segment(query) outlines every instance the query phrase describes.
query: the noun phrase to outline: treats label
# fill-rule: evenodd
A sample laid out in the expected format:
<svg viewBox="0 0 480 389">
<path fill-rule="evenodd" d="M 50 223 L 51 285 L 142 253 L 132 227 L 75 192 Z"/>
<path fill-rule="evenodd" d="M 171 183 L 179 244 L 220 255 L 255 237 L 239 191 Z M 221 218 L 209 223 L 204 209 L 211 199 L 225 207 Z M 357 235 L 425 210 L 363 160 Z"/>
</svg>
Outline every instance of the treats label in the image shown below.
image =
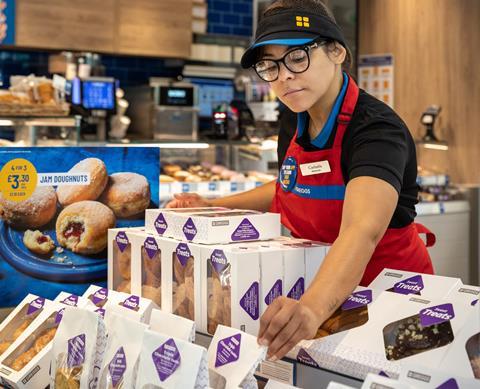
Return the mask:
<svg viewBox="0 0 480 389">
<path fill-rule="evenodd" d="M 125 232 L 123 231 L 119 231 L 121 232 L 118 232 L 115 238 L 117 245 L 121 252 L 124 252 L 128 245 L 129 245 L 129 241 L 127 236 Z"/>
<path fill-rule="evenodd" d="M 85 334 L 82 334 L 68 340 L 67 367 L 71 368 L 75 367 L 80 366 L 84 363 L 85 359 L 85 350 L 86 346 L 85 341 Z"/>
<path fill-rule="evenodd" d="M 57 313 L 55 317 L 55 324 L 59 324 L 61 321 L 62 320 L 65 309 L 66 308 L 61 308 L 63 309 L 60 309 Z"/>
<path fill-rule="evenodd" d="M 475 299 L 477 300 L 474 300 L 471 302 L 471 306 L 474 306 L 478 303 L 479 299 Z"/>
<path fill-rule="evenodd" d="M 28 306 L 26 315 L 31 315 L 38 311 L 38 310 L 42 309 L 45 303 L 45 299 L 41 297 L 39 297 L 31 302 Z"/>
<path fill-rule="evenodd" d="M 72 306 L 75 307 L 77 306 L 79 297 L 76 295 L 72 294 L 60 302 L 66 305 Z"/>
<path fill-rule="evenodd" d="M 253 320 L 257 320 L 259 317 L 259 283 L 255 281 L 240 300 L 240 305 L 248 314 Z"/>
<path fill-rule="evenodd" d="M 161 235 L 163 235 L 167 229 L 168 227 L 168 225 L 162 213 L 160 213 L 154 223 L 154 226 L 157 232 Z"/>
<path fill-rule="evenodd" d="M 424 287 L 422 278 L 419 274 L 410 278 L 400 281 L 394 285 L 394 292 L 396 293 L 408 295 L 409 294 L 420 294 Z"/>
<path fill-rule="evenodd" d="M 126 370 L 126 358 L 123 347 L 120 347 L 112 359 L 108 366 L 108 369 L 110 374 L 113 387 L 117 387 L 118 384 L 121 380 Z"/>
<path fill-rule="evenodd" d="M 96 309 L 94 312 L 97 313 L 99 313 L 102 318 L 105 318 L 105 309 L 101 308 Z"/>
<path fill-rule="evenodd" d="M 454 311 L 452 304 L 448 303 L 433 307 L 429 307 L 421 310 L 419 315 L 420 317 L 420 322 L 422 326 L 426 327 L 452 320 L 455 316 Z"/>
<path fill-rule="evenodd" d="M 351 294 L 346 301 L 342 304 L 341 309 L 345 311 L 348 310 L 354 309 L 360 307 L 370 304 L 372 301 L 372 290 L 364 290 L 362 291 L 356 292 Z"/>
<path fill-rule="evenodd" d="M 259 238 L 260 236 L 259 232 L 256 229 L 250 221 L 246 218 L 242 220 L 242 221 L 233 233 L 231 237 L 232 241 L 236 241 L 255 240 Z"/>
<path fill-rule="evenodd" d="M 153 258 L 157 253 L 159 249 L 156 240 L 152 237 L 148 237 L 144 242 L 144 247 L 147 254 L 150 259 L 154 259 Z"/>
<path fill-rule="evenodd" d="M 108 289 L 104 288 L 101 288 L 95 292 L 92 297 L 92 302 L 96 305 L 97 305 L 107 299 L 108 295 Z"/>
<path fill-rule="evenodd" d="M 216 355 L 215 366 L 217 368 L 234 362 L 238 360 L 240 356 L 241 335 L 240 333 L 233 336 L 223 339 L 218 342 Z"/>
<path fill-rule="evenodd" d="M 274 284 L 266 296 L 264 300 L 267 305 L 270 305 L 273 301 L 277 297 L 282 295 L 282 281 L 283 280 L 279 279 Z"/>
<path fill-rule="evenodd" d="M 300 277 L 289 292 L 288 291 L 287 297 L 297 300 L 299 300 L 302 295 L 303 295 L 304 291 L 304 278 Z"/>
<path fill-rule="evenodd" d="M 436 389 L 459 389 L 459 386 L 454 378 L 451 378 L 449 379 L 437 387 Z"/>
<path fill-rule="evenodd" d="M 195 225 L 192 219 L 190 218 L 189 217 L 187 221 L 183 227 L 183 232 L 185 236 L 189 241 L 193 240 L 197 233 L 197 230 Z"/>
<path fill-rule="evenodd" d="M 181 243 L 177 246 L 176 251 L 176 255 L 180 262 L 182 266 L 186 266 L 187 263 L 189 259 L 192 255 L 190 250 L 187 244 Z"/>
<path fill-rule="evenodd" d="M 140 300 L 139 296 L 132 295 L 122 302 L 124 303 L 120 304 L 126 308 L 137 311 L 139 310 L 139 306 Z"/>
<path fill-rule="evenodd" d="M 300 363 L 316 368 L 320 368 L 319 366 L 311 356 L 302 348 L 301 348 L 297 355 L 297 359 Z"/>
<path fill-rule="evenodd" d="M 179 366 L 181 362 L 181 357 L 177 347 L 173 339 L 172 338 L 168 340 L 156 350 L 152 354 L 152 358 L 156 369 L 160 379 L 163 382 L 175 372 Z"/>
<path fill-rule="evenodd" d="M 213 267 L 217 273 L 220 273 L 227 267 L 228 263 L 227 259 L 223 251 L 218 249 L 214 250 L 210 258 L 210 261 Z"/>
</svg>

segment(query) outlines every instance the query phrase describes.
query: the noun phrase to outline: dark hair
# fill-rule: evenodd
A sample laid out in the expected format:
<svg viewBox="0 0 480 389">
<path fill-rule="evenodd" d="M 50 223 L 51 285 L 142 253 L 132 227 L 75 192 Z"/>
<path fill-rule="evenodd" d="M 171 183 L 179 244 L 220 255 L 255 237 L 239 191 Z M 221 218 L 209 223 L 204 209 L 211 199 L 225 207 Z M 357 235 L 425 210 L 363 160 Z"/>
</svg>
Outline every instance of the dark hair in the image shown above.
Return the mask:
<svg viewBox="0 0 480 389">
<path fill-rule="evenodd" d="M 320 0 L 275 0 L 267 7 L 263 13 L 263 17 L 277 14 L 279 12 L 292 9 L 300 11 L 306 11 L 327 17 L 329 19 L 338 26 L 338 24 L 329 8 Z M 346 56 L 341 68 L 346 72 L 350 72 L 352 63 L 352 55 L 350 49 L 346 45 Z M 336 45 L 340 45 L 340 43 L 330 39 L 323 39 L 328 43 L 326 47 L 328 51 L 335 49 Z"/>
</svg>

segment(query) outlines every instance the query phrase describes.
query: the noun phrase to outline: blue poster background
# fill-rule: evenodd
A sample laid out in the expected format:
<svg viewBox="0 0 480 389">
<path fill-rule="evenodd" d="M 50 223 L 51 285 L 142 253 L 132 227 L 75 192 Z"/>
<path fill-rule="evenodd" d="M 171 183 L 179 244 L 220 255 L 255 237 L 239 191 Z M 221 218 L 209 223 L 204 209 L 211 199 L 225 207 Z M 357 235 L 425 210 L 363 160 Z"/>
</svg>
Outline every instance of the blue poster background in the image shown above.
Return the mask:
<svg viewBox="0 0 480 389">
<path fill-rule="evenodd" d="M 15 0 L 0 0 L 0 44 L 9 45 L 13 45 L 15 42 Z M 2 33 L 2 21 L 4 18 L 2 18 L 2 12 L 6 21 L 3 22 L 6 26 L 6 36 L 3 37 Z M 3 7 L 5 10 L 1 11 Z"/>
<path fill-rule="evenodd" d="M 29 292 L 52 300 L 61 291 L 81 295 L 91 283 L 106 287 L 107 271 L 107 258 L 106 251 L 92 256 L 82 256 L 66 250 L 62 254 L 68 257 L 67 262 L 59 264 L 50 259 L 39 258 L 24 247 L 22 240 L 24 231 L 13 229 L 0 220 L 0 307 L 11 307 L 17 305 Z M 159 199 L 160 149 L 151 147 L 130 147 L 80 148 L 75 147 L 39 148 L 7 148 L 0 151 L 0 170 L 6 162 L 16 158 L 24 158 L 33 163 L 38 173 L 65 173 L 81 160 L 92 157 L 101 159 L 105 163 L 109 175 L 118 172 L 133 172 L 145 176 L 150 184 L 151 198 L 150 208 L 158 207 Z M 144 226 L 144 215 L 136 219 L 117 219 L 117 227 Z M 55 227 L 55 218 L 50 224 L 38 229 L 56 239 Z M 80 269 L 87 275 L 79 277 Z"/>
</svg>

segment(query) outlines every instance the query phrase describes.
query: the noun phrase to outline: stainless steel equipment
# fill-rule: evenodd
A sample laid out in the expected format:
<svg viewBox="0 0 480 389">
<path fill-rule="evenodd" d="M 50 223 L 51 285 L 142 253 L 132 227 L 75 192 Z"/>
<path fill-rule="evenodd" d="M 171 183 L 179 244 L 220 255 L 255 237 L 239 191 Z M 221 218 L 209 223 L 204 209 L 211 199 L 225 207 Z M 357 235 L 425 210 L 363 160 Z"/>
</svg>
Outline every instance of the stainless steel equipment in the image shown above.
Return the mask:
<svg viewBox="0 0 480 389">
<path fill-rule="evenodd" d="M 198 115 L 199 111 L 198 107 L 196 86 L 188 82 L 173 82 L 169 79 L 154 78 L 149 81 L 153 91 L 152 122 L 153 138 L 157 140 L 183 140 L 196 141 L 198 138 Z"/>
</svg>

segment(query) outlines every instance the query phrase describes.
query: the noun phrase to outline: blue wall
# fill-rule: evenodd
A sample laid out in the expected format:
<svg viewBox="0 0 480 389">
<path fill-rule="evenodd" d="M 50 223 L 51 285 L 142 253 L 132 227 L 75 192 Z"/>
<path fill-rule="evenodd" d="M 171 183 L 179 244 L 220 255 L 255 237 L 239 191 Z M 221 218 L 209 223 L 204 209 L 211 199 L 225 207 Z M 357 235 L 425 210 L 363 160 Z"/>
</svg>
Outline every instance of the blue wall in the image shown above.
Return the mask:
<svg viewBox="0 0 480 389">
<path fill-rule="evenodd" d="M 208 0 L 208 33 L 232 35 L 248 36 L 252 36 L 252 10 L 253 0 Z"/>
</svg>

